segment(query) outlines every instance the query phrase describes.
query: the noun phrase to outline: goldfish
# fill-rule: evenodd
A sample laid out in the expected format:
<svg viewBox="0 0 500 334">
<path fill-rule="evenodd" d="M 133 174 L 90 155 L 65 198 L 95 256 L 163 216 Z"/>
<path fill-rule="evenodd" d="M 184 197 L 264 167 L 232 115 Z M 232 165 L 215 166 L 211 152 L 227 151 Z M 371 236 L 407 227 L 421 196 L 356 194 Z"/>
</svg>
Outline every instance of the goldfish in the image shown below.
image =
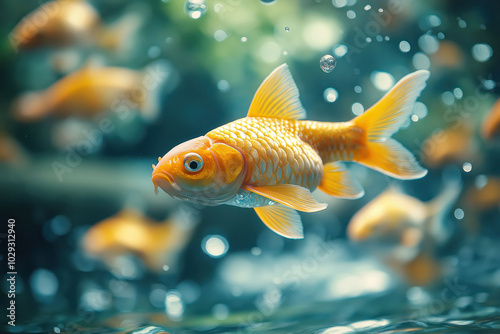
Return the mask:
<svg viewBox="0 0 500 334">
<path fill-rule="evenodd" d="M 125 46 L 131 39 L 131 34 L 140 26 L 140 18 L 135 14 L 128 14 L 116 23 L 110 26 L 104 26 L 97 11 L 86 0 L 55 0 L 46 2 L 24 17 L 15 27 L 9 36 L 11 43 L 16 50 L 23 50 L 46 46 L 64 47 L 74 45 L 96 45 L 111 50 L 117 50 Z"/>
<path fill-rule="evenodd" d="M 474 210 L 479 211 L 485 211 L 493 209 L 500 209 L 500 178 L 496 177 L 488 177 L 484 186 L 480 187 L 471 187 L 468 191 L 466 197 L 466 201 Z"/>
<path fill-rule="evenodd" d="M 492 140 L 500 131 L 500 99 L 498 99 L 494 104 L 489 112 L 483 120 L 481 126 L 481 135 L 483 139 L 488 140 Z"/>
<path fill-rule="evenodd" d="M 124 254 L 136 254 L 148 268 L 153 271 L 162 272 L 164 264 L 175 270 L 179 255 L 189 241 L 196 224 L 194 220 L 178 214 L 164 221 L 158 222 L 151 220 L 138 211 L 126 208 L 116 214 L 92 226 L 83 237 L 82 246 L 86 253 L 95 257 L 101 257 L 111 268 L 117 256 Z"/>
<path fill-rule="evenodd" d="M 450 233 L 443 228 L 445 216 L 450 210 L 460 194 L 461 186 L 460 182 L 454 181 L 449 183 L 441 193 L 429 202 L 424 203 L 393 188 L 387 190 L 368 203 L 353 216 L 348 224 L 347 231 L 348 236 L 352 241 L 366 246 L 372 254 L 391 268 L 402 275 L 410 285 L 427 285 L 442 275 L 440 263 L 433 254 L 437 244 L 445 242 Z"/>
<path fill-rule="evenodd" d="M 22 146 L 16 139 L 5 133 L 0 132 L 0 164 L 23 165 L 29 161 L 28 155 L 25 150 Z"/>
<path fill-rule="evenodd" d="M 474 131 L 473 127 L 463 122 L 461 122 L 447 128 L 435 132 L 426 139 L 422 146 L 422 151 L 421 155 L 424 165 L 433 168 L 439 168 L 451 163 L 462 163 L 468 160 L 475 160 L 477 148 L 474 139 Z"/>
<path fill-rule="evenodd" d="M 180 144 L 165 154 L 153 168 L 152 180 L 156 190 L 160 188 L 172 197 L 205 205 L 227 204 L 247 208 L 253 208 L 265 225 L 275 232 L 287 238 L 303 239 L 303 228 L 300 216 L 296 211 L 313 212 L 325 209 L 327 204 L 319 203 L 310 193 L 317 188 L 330 195 L 347 198 L 358 198 L 364 195 L 363 187 L 350 175 L 340 160 L 354 161 L 399 179 L 414 179 L 423 177 L 428 171 L 419 165 L 414 156 L 397 141 L 390 138 L 408 117 L 429 75 L 428 71 L 417 71 L 403 78 L 378 102 L 363 114 L 349 122 L 337 123 L 305 121 L 306 113 L 299 99 L 299 92 L 287 65 L 283 64 L 275 69 L 262 83 L 255 94 L 246 117 L 216 128 L 205 135 Z"/>
<path fill-rule="evenodd" d="M 126 114 L 131 110 L 140 110 L 145 119 L 151 119 L 155 117 L 159 110 L 158 102 L 161 89 L 171 73 L 169 64 L 160 60 L 151 64 L 141 71 L 118 67 L 96 67 L 88 65 L 60 79 L 45 90 L 25 93 L 16 100 L 13 105 L 14 117 L 20 121 L 29 122 L 38 120 L 51 114 L 57 117 L 77 116 L 81 118 L 93 118 L 111 109 L 121 116 Z"/>
</svg>

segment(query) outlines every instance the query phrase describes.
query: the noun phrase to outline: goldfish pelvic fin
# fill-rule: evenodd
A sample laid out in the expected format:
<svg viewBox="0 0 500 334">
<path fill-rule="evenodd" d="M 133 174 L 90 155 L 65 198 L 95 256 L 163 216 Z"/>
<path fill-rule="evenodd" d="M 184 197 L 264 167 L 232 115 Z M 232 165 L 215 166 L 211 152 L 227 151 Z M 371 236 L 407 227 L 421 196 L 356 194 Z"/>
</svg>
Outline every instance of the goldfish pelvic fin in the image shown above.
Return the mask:
<svg viewBox="0 0 500 334">
<path fill-rule="evenodd" d="M 412 154 L 396 141 L 390 138 L 401 126 L 409 117 L 414 107 L 415 102 L 421 91 L 425 88 L 426 82 L 429 76 L 429 72 L 425 70 L 420 70 L 406 76 L 402 79 L 379 101 L 372 107 L 363 114 L 354 119 L 354 123 L 362 129 L 366 134 L 368 153 L 364 156 L 356 161 L 375 169 L 383 173 L 399 179 L 415 179 L 420 178 L 426 175 L 427 171 L 419 165 Z"/>
<path fill-rule="evenodd" d="M 306 112 L 299 99 L 299 92 L 286 63 L 278 67 L 265 79 L 256 92 L 253 99 L 248 112 L 247 117 L 264 117 L 288 119 L 294 120 L 306 118 Z"/>
<path fill-rule="evenodd" d="M 287 238 L 294 239 L 303 239 L 303 226 L 299 214 L 294 210 L 288 207 L 279 204 L 254 208 L 257 214 L 266 226 L 276 233 Z"/>
<path fill-rule="evenodd" d="M 296 210 L 306 212 L 316 212 L 324 209 L 328 206 L 323 203 L 319 203 L 312 195 L 309 189 L 297 185 L 287 184 L 283 184 L 279 185 L 265 186 L 258 187 L 248 186 L 244 186 L 244 189 L 262 196 Z"/>
<path fill-rule="evenodd" d="M 361 198 L 364 194 L 364 190 L 357 180 L 351 176 L 345 165 L 340 162 L 336 162 L 332 163 L 329 163 L 324 166 L 323 173 L 323 178 L 318 188 L 325 193 L 331 196 L 353 199 Z"/>
</svg>

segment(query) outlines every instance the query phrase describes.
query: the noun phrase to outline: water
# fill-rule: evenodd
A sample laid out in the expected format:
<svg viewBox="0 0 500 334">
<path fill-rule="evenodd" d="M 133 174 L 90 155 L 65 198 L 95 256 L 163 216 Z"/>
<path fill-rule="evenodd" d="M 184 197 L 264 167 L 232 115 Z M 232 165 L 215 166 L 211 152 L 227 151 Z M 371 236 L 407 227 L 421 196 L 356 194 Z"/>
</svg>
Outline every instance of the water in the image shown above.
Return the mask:
<svg viewBox="0 0 500 334">
<path fill-rule="evenodd" d="M 496 333 L 500 331 L 500 149 L 494 105 L 498 97 L 498 11 L 495 3 L 453 2 L 437 4 L 429 2 L 381 2 L 376 5 L 354 0 L 294 2 L 281 0 L 263 1 L 94 1 L 70 8 L 72 1 L 42 2 L 5 0 L 10 12 L 1 22 L 0 69 L 2 84 L 0 97 L 0 207 L 0 270 L 2 300 L 0 333 L 122 333 L 139 334 L 226 333 Z M 229 205 L 205 206 L 172 198 L 152 184 L 152 166 L 175 146 L 244 116 L 260 84 L 274 69 L 286 62 L 309 120 L 347 122 L 366 113 L 404 76 L 421 69 L 431 71 L 426 85 L 406 119 L 384 118 L 377 126 L 394 124 L 401 128 L 392 136 L 429 172 L 418 180 L 399 180 L 352 161 L 339 170 L 359 182 L 366 195 L 356 200 L 339 199 L 314 190 L 313 197 L 329 206 L 321 212 L 299 212 L 305 238 L 291 241 L 271 231 L 249 206 L 276 202 L 242 192 Z M 186 161 L 191 173 L 211 165 L 210 159 L 196 155 L 197 165 Z M 375 143 L 389 146 L 408 160 L 408 155 L 390 140 Z M 342 152 L 357 144 L 345 138 L 335 146 Z M 356 231 L 350 223 L 364 213 L 365 227 Z M 24 17 L 29 29 L 13 29 Z M 264 134 L 256 131 L 254 141 L 260 145 Z M 218 188 L 206 190 L 205 196 L 217 196 Z M 372 157 L 385 157 L 387 152 L 379 148 Z M 64 11 L 66 20 L 50 21 Z M 34 39 L 24 34 L 31 30 L 39 32 Z M 382 194 L 396 196 L 387 204 Z M 78 74 L 78 81 L 62 81 Z M 284 95 L 295 97 L 293 88 Z M 35 17 L 26 16 L 39 7 Z M 183 165 L 183 156 L 173 159 Z M 223 166 L 234 173 L 232 164 Z M 297 166 L 308 163 L 298 159 Z"/>
</svg>

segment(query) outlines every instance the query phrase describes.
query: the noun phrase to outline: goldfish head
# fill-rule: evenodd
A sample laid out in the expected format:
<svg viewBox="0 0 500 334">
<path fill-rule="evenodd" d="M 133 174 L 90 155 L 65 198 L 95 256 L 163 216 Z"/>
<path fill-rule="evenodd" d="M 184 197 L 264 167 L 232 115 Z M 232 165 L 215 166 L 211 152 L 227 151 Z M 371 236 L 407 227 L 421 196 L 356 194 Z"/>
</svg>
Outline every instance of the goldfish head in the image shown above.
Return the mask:
<svg viewBox="0 0 500 334">
<path fill-rule="evenodd" d="M 246 175 L 246 164 L 243 154 L 237 149 L 224 143 L 213 142 L 207 137 L 203 136 L 191 140 L 177 146 L 168 152 L 159 162 L 154 168 L 152 179 L 156 192 L 158 187 L 173 197 L 205 205 L 216 205 L 224 203 L 234 197 L 241 187 Z"/>
</svg>

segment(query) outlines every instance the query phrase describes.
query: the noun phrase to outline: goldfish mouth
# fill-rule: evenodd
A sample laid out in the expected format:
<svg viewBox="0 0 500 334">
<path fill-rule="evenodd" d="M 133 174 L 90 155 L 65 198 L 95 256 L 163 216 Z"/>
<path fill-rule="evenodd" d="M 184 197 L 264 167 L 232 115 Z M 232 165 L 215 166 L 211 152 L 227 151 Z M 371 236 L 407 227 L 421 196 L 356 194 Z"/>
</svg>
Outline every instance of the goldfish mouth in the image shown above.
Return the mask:
<svg viewBox="0 0 500 334">
<path fill-rule="evenodd" d="M 159 187 L 164 190 L 164 189 L 161 185 L 161 183 L 167 181 L 174 190 L 179 191 L 182 189 L 179 186 L 173 179 L 170 175 L 164 172 L 156 172 L 158 173 L 154 173 L 152 177 L 152 181 L 155 187 L 155 194 L 158 194 L 158 187 Z"/>
</svg>

